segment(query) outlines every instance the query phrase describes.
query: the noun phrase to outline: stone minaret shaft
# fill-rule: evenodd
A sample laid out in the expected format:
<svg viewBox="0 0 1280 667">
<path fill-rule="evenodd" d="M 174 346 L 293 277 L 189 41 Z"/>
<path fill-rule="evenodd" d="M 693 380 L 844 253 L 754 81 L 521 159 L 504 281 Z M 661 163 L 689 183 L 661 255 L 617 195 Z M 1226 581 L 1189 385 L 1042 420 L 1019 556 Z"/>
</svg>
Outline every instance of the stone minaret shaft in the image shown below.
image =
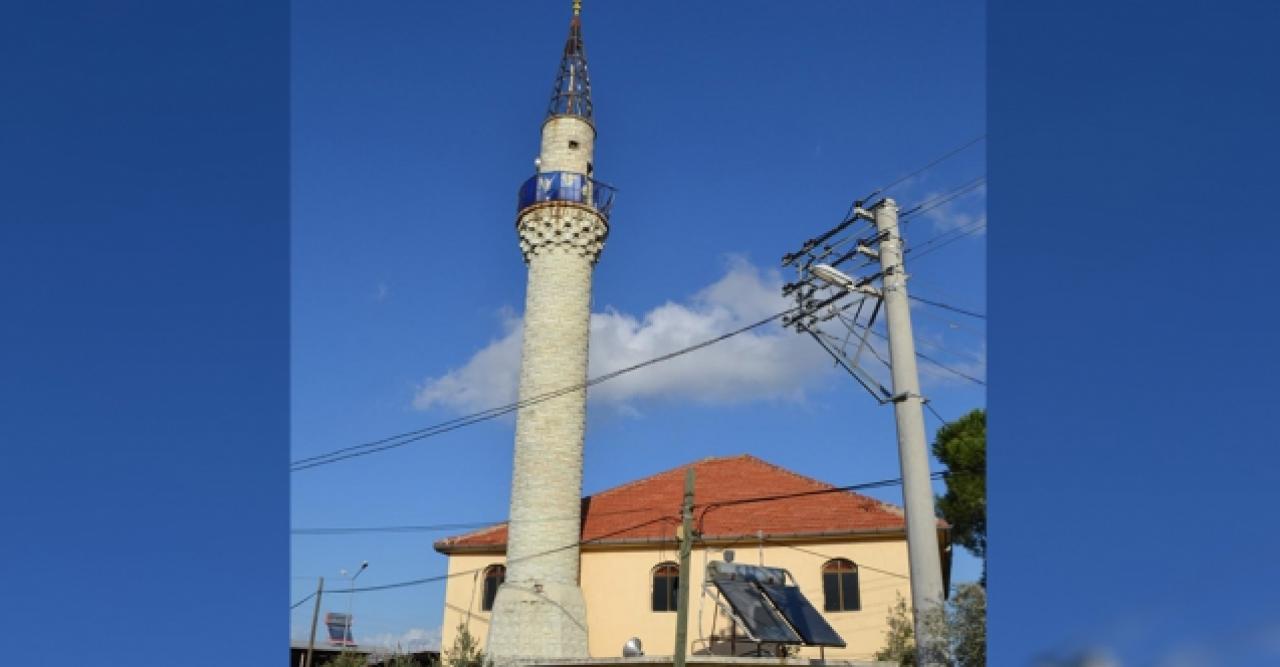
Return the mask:
<svg viewBox="0 0 1280 667">
<path fill-rule="evenodd" d="M 528 270 L 519 394 L 521 402 L 583 384 L 587 378 L 592 272 L 608 231 L 609 188 L 591 179 L 595 133 L 579 17 L 574 15 L 548 117 L 543 125 L 538 171 L 520 191 L 517 232 Z M 486 649 L 501 665 L 529 658 L 587 657 L 586 609 L 578 581 L 583 452 L 587 390 L 579 389 L 521 408 L 517 414 L 506 577 L 495 599 Z"/>
</svg>

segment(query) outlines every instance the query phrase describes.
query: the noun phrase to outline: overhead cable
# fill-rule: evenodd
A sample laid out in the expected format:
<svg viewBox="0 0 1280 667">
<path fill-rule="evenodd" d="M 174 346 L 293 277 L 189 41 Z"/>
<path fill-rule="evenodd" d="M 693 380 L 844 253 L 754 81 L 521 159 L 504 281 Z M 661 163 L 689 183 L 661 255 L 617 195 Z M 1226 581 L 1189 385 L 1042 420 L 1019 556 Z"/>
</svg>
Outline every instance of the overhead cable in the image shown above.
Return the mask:
<svg viewBox="0 0 1280 667">
<path fill-rule="evenodd" d="M 961 239 L 985 230 L 987 225 L 985 220 L 981 220 L 977 225 L 960 234 L 941 243 L 931 248 L 913 256 L 913 260 L 918 260 L 923 257 Z"/>
<path fill-rule="evenodd" d="M 888 191 L 913 177 L 918 175 L 929 169 L 975 145 L 986 138 L 986 134 L 984 133 L 954 148 L 916 170 L 908 174 L 897 179 L 890 183 L 875 190 L 867 196 L 860 200 L 865 202 L 878 195 Z"/>
<path fill-rule="evenodd" d="M 699 524 L 708 511 L 721 507 L 760 502 L 764 502 L 898 485 L 902 483 L 901 477 L 872 482 L 800 492 L 743 498 L 703 504 L 694 504 L 694 508 L 702 508 Z M 327 594 L 348 594 L 379 591 L 422 585 L 475 574 L 485 570 L 488 566 L 462 571 L 392 583 L 353 588 L 328 590 Z M 639 523 L 630 525 L 593 538 L 572 543 L 508 561 L 507 564 L 537 558 L 578 546 L 583 546 L 659 522 L 678 520 L 678 513 L 673 510 Z M 963 471 L 937 471 L 930 474 L 930 479 L 937 480 L 956 475 L 973 475 L 978 473 Z M 294 608 L 314 596 L 312 594 L 295 603 Z"/>
<path fill-rule="evenodd" d="M 980 176 L 952 191 L 936 196 L 901 213 L 899 219 L 901 223 L 914 216 L 919 215 L 945 204 L 975 189 L 984 184 L 986 180 L 985 176 Z"/>
<path fill-rule="evenodd" d="M 929 305 L 980 319 L 986 319 L 986 315 L 972 311 L 953 306 L 914 295 L 908 295 L 910 299 Z"/>
<path fill-rule="evenodd" d="M 527 399 L 453 419 L 431 426 L 365 443 L 294 461 L 291 468 L 293 472 L 330 464 L 340 461 L 400 447 L 420 440 L 484 421 L 567 394 L 579 391 L 624 375 L 704 348 L 765 325 L 795 310 L 793 307 L 737 329 L 669 353 L 593 378 L 585 382 L 541 394 Z"/>
<path fill-rule="evenodd" d="M 296 602 L 291 605 L 290 610 L 294 610 L 309 600 L 315 597 L 316 593 L 313 592 Z"/>
</svg>

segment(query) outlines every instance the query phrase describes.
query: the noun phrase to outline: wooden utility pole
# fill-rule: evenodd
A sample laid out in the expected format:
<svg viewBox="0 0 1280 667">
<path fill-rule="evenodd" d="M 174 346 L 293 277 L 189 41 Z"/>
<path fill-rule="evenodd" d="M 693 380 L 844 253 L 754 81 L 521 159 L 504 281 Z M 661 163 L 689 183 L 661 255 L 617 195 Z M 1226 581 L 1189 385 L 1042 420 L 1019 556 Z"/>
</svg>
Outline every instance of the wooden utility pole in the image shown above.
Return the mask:
<svg viewBox="0 0 1280 667">
<path fill-rule="evenodd" d="M 693 506 L 695 475 L 694 469 L 690 466 L 686 473 L 684 495 L 682 507 L 682 521 L 680 535 L 680 556 L 677 601 L 676 635 L 674 651 L 674 667 L 686 667 L 687 641 L 687 631 L 690 579 L 690 565 L 693 536 Z"/>
<path fill-rule="evenodd" d="M 313 617 L 311 622 L 310 637 L 306 657 L 306 667 L 313 667 L 313 654 L 316 630 L 323 591 L 324 577 L 319 577 L 318 586 L 315 595 L 315 602 L 313 612 Z"/>
</svg>

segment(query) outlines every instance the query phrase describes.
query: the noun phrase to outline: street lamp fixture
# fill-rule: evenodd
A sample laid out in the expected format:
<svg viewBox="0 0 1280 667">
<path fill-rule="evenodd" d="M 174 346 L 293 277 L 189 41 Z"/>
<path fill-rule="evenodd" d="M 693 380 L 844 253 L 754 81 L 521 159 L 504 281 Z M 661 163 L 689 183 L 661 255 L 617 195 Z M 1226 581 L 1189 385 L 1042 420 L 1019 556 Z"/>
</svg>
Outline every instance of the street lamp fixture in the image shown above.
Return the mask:
<svg viewBox="0 0 1280 667">
<path fill-rule="evenodd" d="M 356 579 L 369 565 L 368 560 L 362 562 L 356 573 L 350 576 L 348 613 L 346 619 L 346 626 L 344 634 L 344 650 L 349 647 L 355 644 L 351 631 L 353 607 L 355 590 L 354 584 Z M 339 571 L 343 577 L 347 575 L 347 571 L 345 568 Z"/>
<path fill-rule="evenodd" d="M 833 267 L 827 264 L 817 264 L 812 267 L 811 271 L 813 275 L 830 285 L 839 288 L 852 291 L 856 288 L 856 282 L 853 278 Z"/>
</svg>

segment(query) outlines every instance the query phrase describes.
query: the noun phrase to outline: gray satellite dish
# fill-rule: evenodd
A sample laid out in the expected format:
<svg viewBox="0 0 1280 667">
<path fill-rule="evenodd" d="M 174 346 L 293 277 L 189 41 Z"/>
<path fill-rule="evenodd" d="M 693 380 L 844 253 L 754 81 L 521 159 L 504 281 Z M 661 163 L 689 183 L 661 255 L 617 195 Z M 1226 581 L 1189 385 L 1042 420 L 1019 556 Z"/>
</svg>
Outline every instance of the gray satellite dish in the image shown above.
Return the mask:
<svg viewBox="0 0 1280 667">
<path fill-rule="evenodd" d="M 622 652 L 623 657 L 631 658 L 644 656 L 641 640 L 637 637 L 633 637 L 624 644 Z"/>
</svg>

